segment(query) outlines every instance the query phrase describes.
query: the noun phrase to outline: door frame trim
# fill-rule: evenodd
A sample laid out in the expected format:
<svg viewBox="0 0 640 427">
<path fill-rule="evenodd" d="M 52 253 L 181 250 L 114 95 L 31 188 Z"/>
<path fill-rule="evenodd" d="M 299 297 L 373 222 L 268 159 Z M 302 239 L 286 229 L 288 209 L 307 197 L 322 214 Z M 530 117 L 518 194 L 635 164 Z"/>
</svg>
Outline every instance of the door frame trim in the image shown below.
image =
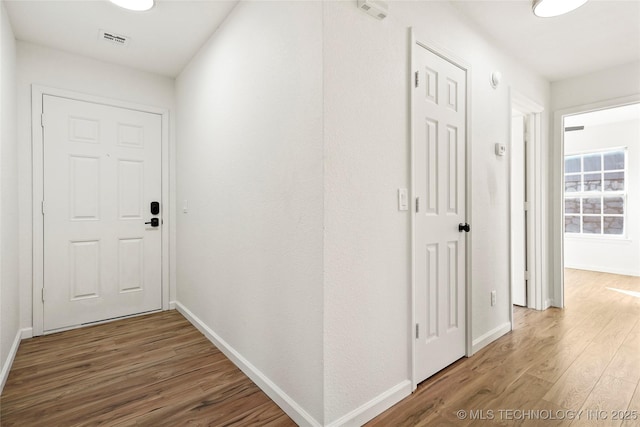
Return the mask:
<svg viewBox="0 0 640 427">
<path fill-rule="evenodd" d="M 525 153 L 527 174 L 525 178 L 530 214 L 526 225 L 527 229 L 527 263 L 530 275 L 529 286 L 527 290 L 527 307 L 539 310 L 548 309 L 548 299 L 542 281 L 543 274 L 542 265 L 543 230 L 544 228 L 542 186 L 541 152 L 542 140 L 542 115 L 544 107 L 510 87 L 509 89 L 510 103 L 509 115 L 514 110 L 524 114 L 527 130 L 525 134 L 531 137 L 527 144 Z M 512 240 L 510 235 L 509 265 L 510 275 L 510 320 L 513 328 L 513 297 L 512 293 L 513 265 L 513 255 Z M 509 182 L 509 206 L 513 195 L 513 188 Z M 513 167 L 513 159 L 509 158 L 509 165 L 510 171 Z M 509 229 L 511 229 L 511 211 L 510 213 Z M 511 117 L 509 121 L 511 128 Z"/>
<path fill-rule="evenodd" d="M 415 94 L 413 83 L 413 75 L 416 62 L 416 50 L 417 46 L 428 50 L 447 61 L 462 69 L 465 73 L 466 92 L 465 125 L 465 142 L 466 146 L 465 173 L 466 178 L 465 215 L 468 223 L 473 225 L 472 212 L 472 198 L 471 125 L 471 101 L 472 69 L 471 65 L 450 51 L 434 43 L 430 39 L 419 34 L 415 28 L 409 27 L 409 33 L 410 45 L 409 49 L 410 61 L 408 81 L 409 99 L 409 121 L 410 157 L 410 193 L 411 197 L 410 210 L 411 256 L 411 294 L 410 308 L 411 312 L 409 328 L 410 351 L 411 367 L 410 365 L 412 391 L 416 390 L 418 384 L 416 364 L 416 351 L 415 326 L 416 322 L 415 303 L 416 294 L 415 271 L 416 266 L 415 255 L 415 202 L 416 198 L 415 189 L 415 152 L 414 123 L 413 119 Z M 473 353 L 472 336 L 472 303 L 471 286 L 472 278 L 470 273 L 472 266 L 472 233 L 466 233 L 465 268 L 465 316 L 466 356 L 470 357 Z"/>
<path fill-rule="evenodd" d="M 31 88 L 32 168 L 32 282 L 33 336 L 44 335 L 44 304 L 41 293 L 44 286 L 44 220 L 40 206 L 44 196 L 44 185 L 43 128 L 41 124 L 41 115 L 43 111 L 43 96 L 47 95 L 87 102 L 157 114 L 161 116 L 161 160 L 162 180 L 161 185 L 163 230 L 162 228 L 161 251 L 162 272 L 161 276 L 162 310 L 169 310 L 170 270 L 170 235 L 171 215 L 170 202 L 169 113 L 169 109 L 158 107 L 138 104 L 125 101 L 33 84 Z"/>
<path fill-rule="evenodd" d="M 553 114 L 553 145 L 551 155 L 552 184 L 559 184 L 550 186 L 552 190 L 551 199 L 551 224 L 553 238 L 549 245 L 553 250 L 553 254 L 550 291 L 550 306 L 564 308 L 564 295 L 564 190 L 564 163 L 564 135 L 563 126 L 564 118 L 573 115 L 633 104 L 640 103 L 640 94 L 633 94 L 628 96 L 607 99 L 556 110 Z"/>
</svg>

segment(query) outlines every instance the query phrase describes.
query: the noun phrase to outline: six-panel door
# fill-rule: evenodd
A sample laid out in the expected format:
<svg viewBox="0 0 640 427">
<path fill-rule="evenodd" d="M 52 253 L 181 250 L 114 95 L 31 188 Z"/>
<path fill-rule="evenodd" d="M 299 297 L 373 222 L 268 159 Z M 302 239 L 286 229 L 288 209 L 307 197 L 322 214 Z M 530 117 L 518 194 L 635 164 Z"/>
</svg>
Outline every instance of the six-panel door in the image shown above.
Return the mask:
<svg viewBox="0 0 640 427">
<path fill-rule="evenodd" d="M 44 330 L 49 331 L 154 310 L 161 309 L 161 227 L 150 227 L 150 202 L 161 200 L 161 115 L 47 95 L 43 96 L 44 153 Z"/>
<path fill-rule="evenodd" d="M 466 330 L 465 311 L 466 288 L 465 233 L 458 230 L 459 224 L 466 223 L 466 169 L 466 74 L 464 70 L 417 44 L 415 48 L 418 76 L 413 98 L 414 160 L 415 195 L 419 199 L 415 220 L 414 252 L 416 337 L 415 358 L 416 380 L 420 382 L 465 355 Z"/>
</svg>

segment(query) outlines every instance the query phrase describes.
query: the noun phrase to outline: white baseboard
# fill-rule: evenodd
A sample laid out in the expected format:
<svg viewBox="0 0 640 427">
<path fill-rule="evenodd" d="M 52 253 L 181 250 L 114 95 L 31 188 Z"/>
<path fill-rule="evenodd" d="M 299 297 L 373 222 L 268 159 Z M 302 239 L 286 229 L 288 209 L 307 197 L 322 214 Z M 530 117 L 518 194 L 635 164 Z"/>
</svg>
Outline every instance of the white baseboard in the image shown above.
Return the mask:
<svg viewBox="0 0 640 427">
<path fill-rule="evenodd" d="M 176 309 L 176 301 L 170 301 L 169 304 L 169 310 L 173 310 Z"/>
<path fill-rule="evenodd" d="M 7 357 L 2 366 L 2 370 L 0 374 L 0 393 L 1 393 L 8 378 L 10 370 L 16 355 L 22 336 L 24 330 L 18 330 L 15 337 Z"/>
<path fill-rule="evenodd" d="M 612 268 L 605 266 L 581 265 L 575 265 L 565 264 L 564 268 L 592 271 L 614 274 L 630 276 L 640 276 L 640 270 L 636 269 Z"/>
<path fill-rule="evenodd" d="M 292 418 L 294 422 L 300 426 L 320 427 L 321 425 L 308 413 L 281 389 L 239 353 L 205 324 L 194 314 L 179 302 L 175 301 L 175 308 L 184 316 L 238 367 L 288 415 Z"/>
<path fill-rule="evenodd" d="M 412 384 L 410 380 L 405 380 L 376 397 L 368 402 L 329 424 L 328 427 L 351 426 L 361 426 L 411 394 L 412 390 Z"/>
<path fill-rule="evenodd" d="M 473 354 L 510 331 L 511 331 L 512 327 L 511 322 L 507 322 L 503 324 L 484 334 L 473 341 L 472 346 L 472 350 Z"/>
<path fill-rule="evenodd" d="M 21 331 L 21 339 L 26 339 L 33 338 L 33 328 L 31 327 L 27 328 L 23 328 Z"/>
</svg>

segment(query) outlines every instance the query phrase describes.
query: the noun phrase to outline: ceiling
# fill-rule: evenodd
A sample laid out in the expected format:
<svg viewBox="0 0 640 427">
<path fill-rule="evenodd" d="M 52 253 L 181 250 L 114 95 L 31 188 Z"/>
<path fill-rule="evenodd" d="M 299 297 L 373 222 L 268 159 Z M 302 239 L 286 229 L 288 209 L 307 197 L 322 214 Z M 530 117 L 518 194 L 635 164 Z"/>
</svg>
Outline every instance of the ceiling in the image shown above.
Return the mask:
<svg viewBox="0 0 640 427">
<path fill-rule="evenodd" d="M 150 12 L 131 12 L 121 9 L 105 0 L 4 0 L 17 39 L 51 47 L 168 76 L 177 76 L 188 61 L 219 26 L 239 0 L 156 0 L 156 5 Z M 640 60 L 640 0 L 591 0 L 573 13 L 555 18 L 537 18 L 531 14 L 531 0 L 509 0 L 495 1 L 473 0 L 449 0 L 454 7 L 467 17 L 470 23 L 506 52 L 549 80 L 554 81 Z M 99 29 L 130 37 L 128 46 L 118 46 L 98 39 Z M 393 17 L 393 0 L 390 0 L 390 13 Z"/>
<path fill-rule="evenodd" d="M 131 12 L 114 5 L 106 0 L 71 0 L 64 1 L 42 0 L 4 0 L 14 33 L 17 39 L 58 49 L 167 76 L 176 77 L 186 64 L 215 31 L 239 0 L 215 0 L 203 1 L 175 0 L 157 0 L 154 8 L 147 12 Z M 127 46 L 120 46 L 98 39 L 100 29 L 131 38 Z"/>
<path fill-rule="evenodd" d="M 538 18 L 532 14 L 532 0 L 506 0 L 498 1 L 470 0 L 464 1 L 452 0 L 453 6 L 465 15 L 497 45 L 505 50 L 511 55 L 550 81 L 561 80 L 640 60 L 640 0 L 589 0 L 586 4 L 572 12 L 562 16 L 551 18 Z"/>
</svg>

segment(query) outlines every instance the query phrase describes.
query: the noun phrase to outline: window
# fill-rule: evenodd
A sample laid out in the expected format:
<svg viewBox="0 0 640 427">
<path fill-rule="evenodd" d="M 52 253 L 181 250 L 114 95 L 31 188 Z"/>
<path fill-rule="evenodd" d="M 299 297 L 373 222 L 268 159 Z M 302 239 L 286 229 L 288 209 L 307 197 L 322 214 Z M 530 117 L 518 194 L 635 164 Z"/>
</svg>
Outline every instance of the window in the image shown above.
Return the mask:
<svg viewBox="0 0 640 427">
<path fill-rule="evenodd" d="M 624 235 L 625 223 L 626 188 L 625 182 L 626 166 L 626 149 L 618 149 L 565 156 L 564 193 L 564 206 L 565 234 L 585 235 L 618 236 Z"/>
</svg>

